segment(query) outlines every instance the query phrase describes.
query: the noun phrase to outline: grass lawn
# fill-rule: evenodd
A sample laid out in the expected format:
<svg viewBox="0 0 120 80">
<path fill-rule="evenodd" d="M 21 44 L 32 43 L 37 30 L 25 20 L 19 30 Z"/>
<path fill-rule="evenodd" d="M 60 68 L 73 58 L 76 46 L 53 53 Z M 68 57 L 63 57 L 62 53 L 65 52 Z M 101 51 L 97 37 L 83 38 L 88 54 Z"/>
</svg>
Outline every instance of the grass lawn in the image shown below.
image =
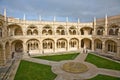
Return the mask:
<svg viewBox="0 0 120 80">
<path fill-rule="evenodd" d="M 95 77 L 87 80 L 120 80 L 120 78 L 109 76 L 100 74 Z"/>
<path fill-rule="evenodd" d="M 51 70 L 51 66 L 40 64 L 35 63 L 26 61 L 24 60 L 23 59 L 20 63 L 19 68 L 18 69 L 14 80 L 54 80 L 57 75 L 52 72 Z"/>
<path fill-rule="evenodd" d="M 36 58 L 43 59 L 47 60 L 56 61 L 68 60 L 72 60 L 75 59 L 78 54 L 79 56 L 79 53 L 72 53 L 70 54 L 65 54 L 55 55 L 45 56 L 33 57 Z"/>
<path fill-rule="evenodd" d="M 120 70 L 120 63 L 115 62 L 101 57 L 97 56 L 93 54 L 88 54 L 86 60 L 85 61 L 89 62 L 95 65 L 100 68 L 104 68 L 116 70 Z"/>
</svg>

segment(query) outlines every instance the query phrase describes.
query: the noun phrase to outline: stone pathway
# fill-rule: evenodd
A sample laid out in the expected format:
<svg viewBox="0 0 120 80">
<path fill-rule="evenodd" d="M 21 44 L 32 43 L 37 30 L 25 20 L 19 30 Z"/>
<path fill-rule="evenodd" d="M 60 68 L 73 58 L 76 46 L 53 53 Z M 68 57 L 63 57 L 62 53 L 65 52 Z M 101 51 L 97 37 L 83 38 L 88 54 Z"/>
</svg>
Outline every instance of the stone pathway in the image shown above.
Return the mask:
<svg viewBox="0 0 120 80">
<path fill-rule="evenodd" d="M 120 71 L 108 69 L 98 68 L 94 65 L 90 63 L 83 61 L 86 59 L 87 55 L 88 54 L 82 53 L 81 53 L 73 60 L 66 60 L 58 62 L 45 60 L 33 58 L 24 58 L 24 60 L 25 60 L 41 64 L 51 65 L 52 66 L 52 70 L 56 75 L 57 73 L 57 78 L 56 76 L 55 80 L 81 80 L 88 79 L 94 77 L 99 74 L 110 75 L 111 76 L 120 77 Z M 70 61 L 75 62 L 79 62 L 84 64 L 88 66 L 89 70 L 86 72 L 77 74 L 69 73 L 63 70 L 62 69 L 62 65 L 67 62 L 72 62 Z"/>
</svg>

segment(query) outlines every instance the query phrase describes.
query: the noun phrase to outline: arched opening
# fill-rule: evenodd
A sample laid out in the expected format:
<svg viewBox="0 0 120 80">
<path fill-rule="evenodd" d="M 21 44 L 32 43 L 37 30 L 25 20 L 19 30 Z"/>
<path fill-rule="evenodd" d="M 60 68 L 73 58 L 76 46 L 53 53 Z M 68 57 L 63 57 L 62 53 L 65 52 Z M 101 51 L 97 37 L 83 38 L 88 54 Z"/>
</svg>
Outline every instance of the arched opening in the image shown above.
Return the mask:
<svg viewBox="0 0 120 80">
<path fill-rule="evenodd" d="M 43 35 L 47 35 L 47 31 L 45 30 L 43 30 L 42 33 Z"/>
<path fill-rule="evenodd" d="M 57 35 L 60 35 L 60 30 L 56 30 Z"/>
<path fill-rule="evenodd" d="M 70 38 L 69 45 L 70 50 L 78 50 L 79 46 L 79 40 L 75 38 L 72 38 L 71 40 Z"/>
<path fill-rule="evenodd" d="M 103 32 L 104 28 L 102 27 L 98 27 L 97 30 L 97 35 L 103 35 Z"/>
<path fill-rule="evenodd" d="M 106 49 L 108 53 L 112 54 L 117 53 L 117 43 L 111 40 L 107 40 L 105 43 Z"/>
<path fill-rule="evenodd" d="M 28 26 L 27 31 L 27 35 L 38 35 L 38 31 L 36 26 L 32 24 L 33 25 Z"/>
<path fill-rule="evenodd" d="M 15 51 L 18 52 L 22 52 L 23 50 L 23 46 L 21 42 L 16 42 L 15 47 Z"/>
<path fill-rule="evenodd" d="M 69 34 L 72 35 L 76 35 L 78 33 L 76 31 L 78 30 L 73 26 L 69 28 Z"/>
<path fill-rule="evenodd" d="M 64 26 L 60 25 L 61 26 L 57 27 L 56 31 L 57 35 L 65 35 L 65 30 Z"/>
<path fill-rule="evenodd" d="M 16 40 L 12 42 L 12 52 L 23 52 L 23 41 L 20 40 Z"/>
<path fill-rule="evenodd" d="M 35 39 L 32 39 L 28 40 L 26 44 L 27 44 L 27 50 L 28 50 L 30 54 L 38 54 L 40 52 L 39 47 L 39 40 Z"/>
<path fill-rule="evenodd" d="M 45 39 L 42 41 L 43 49 L 44 53 L 47 53 L 54 52 L 54 49 L 55 45 L 54 47 L 55 44 L 53 39 Z"/>
<path fill-rule="evenodd" d="M 48 30 L 48 34 L 51 35 L 52 35 L 52 30 Z"/>
<path fill-rule="evenodd" d="M 89 40 L 91 39 L 85 38 L 81 40 L 81 48 L 90 49 L 91 51 L 91 45 L 92 47 L 91 42 L 93 41 Z"/>
<path fill-rule="evenodd" d="M 57 50 L 60 51 L 66 51 L 67 49 L 67 44 L 68 44 L 66 39 L 62 38 L 60 39 L 58 39 L 57 42 Z"/>
<path fill-rule="evenodd" d="M 81 35 L 92 35 L 92 30 L 94 30 L 90 27 L 86 26 L 80 29 L 81 33 Z"/>
<path fill-rule="evenodd" d="M 101 34 L 100 30 L 97 30 L 97 35 L 100 35 Z"/>
<path fill-rule="evenodd" d="M 110 29 L 109 31 L 109 35 L 114 35 L 114 33 L 113 29 Z"/>
<path fill-rule="evenodd" d="M 76 30 L 73 30 L 73 35 L 76 35 Z"/>
<path fill-rule="evenodd" d="M 95 47 L 95 51 L 101 52 L 102 50 L 102 41 L 98 39 L 95 39 L 94 42 Z"/>
<path fill-rule="evenodd" d="M 65 35 L 65 30 L 61 30 L 61 35 Z"/>
<path fill-rule="evenodd" d="M 32 35 L 32 31 L 31 30 L 27 30 L 27 35 Z"/>
<path fill-rule="evenodd" d="M 8 25 L 8 28 L 7 26 L 9 36 L 14 36 L 14 35 L 18 36 L 23 35 L 22 27 L 16 24 L 10 24 L 12 25 Z"/>
<path fill-rule="evenodd" d="M 109 28 L 108 34 L 111 35 L 117 36 L 119 31 L 119 26 L 115 24 L 111 24 Z"/>
<path fill-rule="evenodd" d="M 52 27 L 49 25 L 47 25 L 43 27 L 42 32 L 43 35 L 52 35 L 53 34 Z"/>
<path fill-rule="evenodd" d="M 38 31 L 36 29 L 33 31 L 33 35 L 38 35 Z"/>
<path fill-rule="evenodd" d="M 80 30 L 82 36 L 83 34 L 84 36 L 84 32 L 83 29 Z"/>
<path fill-rule="evenodd" d="M 19 27 L 15 29 L 14 34 L 18 36 L 19 35 L 24 35 L 22 33 L 22 29 Z"/>
</svg>

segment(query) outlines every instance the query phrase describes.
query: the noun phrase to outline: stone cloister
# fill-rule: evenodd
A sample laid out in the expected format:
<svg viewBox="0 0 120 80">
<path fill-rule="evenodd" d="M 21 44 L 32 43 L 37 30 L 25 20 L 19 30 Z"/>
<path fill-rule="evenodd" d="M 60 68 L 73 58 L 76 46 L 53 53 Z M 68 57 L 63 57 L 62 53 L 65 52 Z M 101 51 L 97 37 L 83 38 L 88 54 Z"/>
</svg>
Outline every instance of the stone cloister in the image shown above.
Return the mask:
<svg viewBox="0 0 120 80">
<path fill-rule="evenodd" d="M 54 53 L 57 54 L 57 52 L 79 51 L 80 51 L 83 49 L 88 49 L 86 50 L 97 52 L 105 55 L 109 55 L 118 58 L 120 58 L 120 23 L 119 25 L 120 20 L 120 16 L 108 17 L 107 16 L 104 18 L 98 19 L 94 19 L 94 21 L 92 22 L 87 23 L 75 22 L 69 22 L 41 21 L 35 21 L 21 20 L 14 18 L 6 17 L 2 15 L 0 17 L 0 65 L 6 64 L 6 61 L 11 58 L 11 53 L 14 52 L 18 54 L 22 53 L 23 54 L 27 54 L 27 52 L 28 50 L 31 55 L 42 54 L 50 54 Z"/>
</svg>

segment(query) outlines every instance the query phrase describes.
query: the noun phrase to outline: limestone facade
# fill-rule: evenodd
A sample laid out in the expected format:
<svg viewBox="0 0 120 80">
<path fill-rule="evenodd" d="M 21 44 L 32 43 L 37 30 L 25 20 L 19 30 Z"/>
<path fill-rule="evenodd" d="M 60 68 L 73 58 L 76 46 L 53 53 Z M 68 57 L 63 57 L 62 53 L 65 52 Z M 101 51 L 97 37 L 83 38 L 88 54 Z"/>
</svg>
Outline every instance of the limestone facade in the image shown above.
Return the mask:
<svg viewBox="0 0 120 80">
<path fill-rule="evenodd" d="M 43 21 L 34 21 L 22 20 L 14 18 L 6 17 L 2 15 L 0 15 L 0 65 L 6 64 L 6 62 L 9 58 L 10 59 L 12 52 L 16 52 L 18 54 L 22 53 L 26 55 L 28 51 L 31 55 L 42 54 L 53 54 L 51 53 L 57 54 L 57 52 L 75 51 L 79 51 L 84 48 L 85 49 L 86 49 L 115 57 L 120 58 L 120 15 L 118 16 L 107 17 L 99 19 L 94 19 L 94 21 L 89 23 L 73 22 L 69 22 Z"/>
</svg>

